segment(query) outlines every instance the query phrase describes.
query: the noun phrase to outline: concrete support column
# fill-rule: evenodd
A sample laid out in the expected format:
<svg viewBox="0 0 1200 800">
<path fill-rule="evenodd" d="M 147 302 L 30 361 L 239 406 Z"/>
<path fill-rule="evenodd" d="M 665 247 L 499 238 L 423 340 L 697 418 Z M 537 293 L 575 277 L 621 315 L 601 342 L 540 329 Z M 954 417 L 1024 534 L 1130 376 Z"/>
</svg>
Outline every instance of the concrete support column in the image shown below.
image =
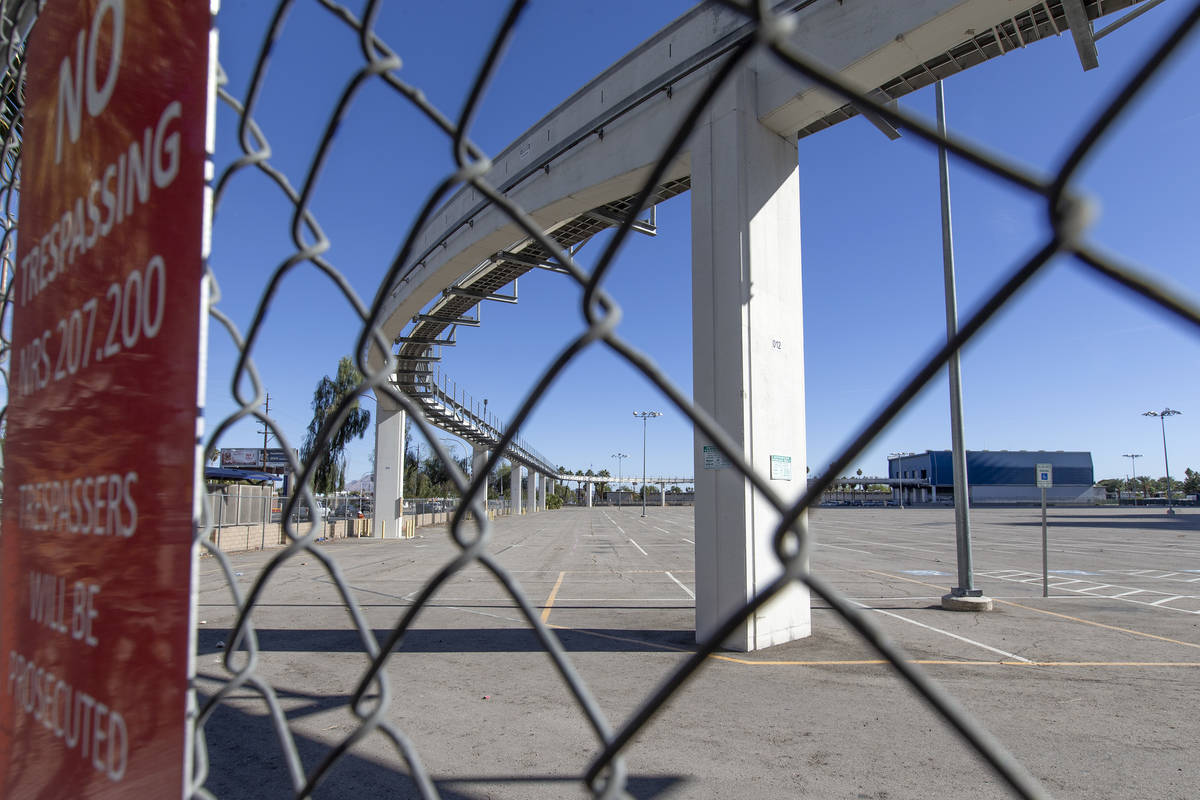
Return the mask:
<svg viewBox="0 0 1200 800">
<path fill-rule="evenodd" d="M 521 485 L 521 465 L 516 462 L 510 462 L 511 466 L 510 476 L 510 490 L 511 514 L 516 515 L 520 515 L 522 506 Z"/>
<path fill-rule="evenodd" d="M 395 538 L 402 534 L 403 504 L 403 489 L 406 412 L 385 394 L 377 395 L 377 405 L 375 433 L 375 475 L 373 536 L 381 538 L 385 536 Z"/>
<path fill-rule="evenodd" d="M 484 470 L 489 454 L 489 450 L 473 443 L 472 444 L 473 451 L 472 456 L 472 470 L 471 475 L 472 479 Z M 480 488 L 476 495 L 482 506 L 486 509 L 487 505 L 487 487 L 486 482 Z"/>
<path fill-rule="evenodd" d="M 664 483 L 660 485 L 660 506 L 665 508 L 666 504 L 665 496 L 666 498 L 666 484 Z"/>
<path fill-rule="evenodd" d="M 931 488 L 931 501 L 935 503 L 937 502 L 937 489 L 935 484 Z"/>
<path fill-rule="evenodd" d="M 586 495 L 586 508 L 593 508 L 594 483 L 590 482 L 590 481 L 585 485 L 587 486 Z"/>
<path fill-rule="evenodd" d="M 536 511 L 535 472 L 530 467 L 527 471 L 526 486 L 526 498 L 525 509 L 526 513 L 532 514 Z"/>
<path fill-rule="evenodd" d="M 537 478 L 537 488 L 536 511 L 544 511 L 546 507 L 546 486 L 548 479 L 545 475 L 538 473 Z"/>
<path fill-rule="evenodd" d="M 772 458 L 776 465 L 773 487 L 789 502 L 805 490 L 806 445 L 797 141 L 772 133 L 757 121 L 754 73 L 744 69 L 721 90 L 693 133 L 691 153 L 692 176 L 693 330 L 694 398 L 743 449 L 758 474 L 772 476 Z M 696 563 L 696 639 L 708 637 L 721 623 L 781 573 L 771 540 L 780 517 L 737 469 L 716 467 L 702 449 L 710 443 L 698 437 L 694 443 Z M 794 583 L 748 619 L 723 644 L 733 650 L 750 651 L 807 636 L 812 632 L 808 591 Z"/>
</svg>

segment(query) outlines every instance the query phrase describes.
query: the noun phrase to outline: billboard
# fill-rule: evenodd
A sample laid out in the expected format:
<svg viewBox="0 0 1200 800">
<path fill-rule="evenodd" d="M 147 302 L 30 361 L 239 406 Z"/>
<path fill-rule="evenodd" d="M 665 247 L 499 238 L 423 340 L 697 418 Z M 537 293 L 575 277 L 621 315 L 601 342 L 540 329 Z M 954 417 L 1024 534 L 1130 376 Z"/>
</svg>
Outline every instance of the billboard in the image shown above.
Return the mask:
<svg viewBox="0 0 1200 800">
<path fill-rule="evenodd" d="M 220 466 L 232 468 L 249 467 L 262 468 L 264 448 L 223 448 L 220 452 Z M 288 451 L 281 448 L 266 448 L 266 468 L 285 468 L 289 467 Z"/>
<path fill-rule="evenodd" d="M 28 40 L 17 261 L 13 288 L 12 359 L 0 552 L 0 651 L 6 683 L 0 691 L 0 797 L 181 797 L 185 792 L 191 599 L 201 346 L 205 172 L 211 16 L 208 2 L 151 3 L 128 0 L 54 0 L 44 6 Z"/>
</svg>

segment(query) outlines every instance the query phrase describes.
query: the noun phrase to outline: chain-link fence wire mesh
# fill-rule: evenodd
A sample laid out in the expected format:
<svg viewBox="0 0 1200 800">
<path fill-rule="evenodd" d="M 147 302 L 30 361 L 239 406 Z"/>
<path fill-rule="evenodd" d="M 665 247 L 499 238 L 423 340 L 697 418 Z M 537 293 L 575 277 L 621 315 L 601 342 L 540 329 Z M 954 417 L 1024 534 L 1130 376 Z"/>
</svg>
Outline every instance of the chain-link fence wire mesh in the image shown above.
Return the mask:
<svg viewBox="0 0 1200 800">
<path fill-rule="evenodd" d="M 3 459 L 7 425 L 7 401 L 10 385 L 10 368 L 12 348 L 11 320 L 15 267 L 17 220 L 17 201 L 19 194 L 19 167 L 25 75 L 23 42 L 27 31 L 27 19 L 33 12 L 17 13 L 22 9 L 11 9 L 6 6 L 0 16 L 0 49 L 5 69 L 0 84 L 0 131 L 3 135 L 3 144 L 0 153 L 0 222 L 3 226 L 3 234 L 0 238 L 0 371 L 4 385 L 4 406 L 0 411 L 0 497 L 3 496 Z"/>
<path fill-rule="evenodd" d="M 864 94 L 787 44 L 788 22 L 767 3 L 721 2 L 744 16 L 751 27 L 722 58 L 702 92 L 677 127 L 664 136 L 661 158 L 590 274 L 520 207 L 487 181 L 490 159 L 469 137 L 478 107 L 527 2 L 514 0 L 497 30 L 461 114 L 448 117 L 399 76 L 400 58 L 378 34 L 375 23 L 382 3 L 372 0 L 360 16 L 331 0 L 314 0 L 358 37 L 363 61 L 328 114 L 319 146 L 298 188 L 272 161 L 271 134 L 257 120 L 267 70 L 296 0 L 283 0 L 276 8 L 247 92 L 239 99 L 220 86 L 219 100 L 237 115 L 241 154 L 214 181 L 214 207 L 218 220 L 231 177 L 247 169 L 266 175 L 292 206 L 290 226 L 294 252 L 272 272 L 249 327 L 243 333 L 222 310 L 218 276 L 209 271 L 212 319 L 240 350 L 230 389 L 238 411 L 215 424 L 206 455 L 210 456 L 231 426 L 251 417 L 265 425 L 291 455 L 286 433 L 264 411 L 265 390 L 251 354 L 284 276 L 308 264 L 331 279 L 362 322 L 355 348 L 363 378 L 360 389 L 383 395 L 408 412 L 465 497 L 477 499 L 457 506 L 448 531 L 459 552 L 429 577 L 382 642 L 375 637 L 335 558 L 315 544 L 321 527 L 293 513 L 303 505 L 314 518 L 318 503 L 308 487 L 315 463 L 292 461 L 299 488 L 281 511 L 287 546 L 275 551 L 247 591 L 236 578 L 233 565 L 214 541 L 215 521 L 206 513 L 197 533 L 199 543 L 217 562 L 237 615 L 223 659 L 228 676 L 218 690 L 200 700 L 195 713 L 192 796 L 209 798 L 206 728 L 216 710 L 239 692 L 249 692 L 265 702 L 295 796 L 309 796 L 354 745 L 374 733 L 387 737 L 422 797 L 439 794 L 412 739 L 390 714 L 394 692 L 384 668 L 431 599 L 457 574 L 472 564 L 487 569 L 511 596 L 590 726 L 596 753 L 582 779 L 594 797 L 623 797 L 628 776 L 622 752 L 742 622 L 791 581 L 801 582 L 831 606 L 1021 797 L 1044 797 L 1048 793 L 1017 760 L 875 625 L 869 617 L 823 579 L 807 570 L 807 536 L 802 516 L 828 486 L 984 326 L 1055 256 L 1066 255 L 1190 327 L 1200 325 L 1200 308 L 1163 288 L 1155 279 L 1088 242 L 1088 204 L 1072 190 L 1072 180 L 1095 147 L 1200 20 L 1200 3 L 1195 3 L 1079 138 L 1057 172 L 1047 177 L 953 137 L 941 138 L 931 123 Z M 716 91 L 755 51 L 766 51 L 799 74 L 933 146 L 939 146 L 1044 202 L 1047 229 L 1034 257 L 1018 265 L 936 353 L 914 366 L 906 381 L 857 432 L 797 502 L 785 503 L 725 431 L 662 372 L 649 357 L 618 335 L 621 310 L 603 284 L 632 229 L 635 212 L 644 207 Z M 493 528 L 482 511 L 478 486 L 461 471 L 418 406 L 389 380 L 395 364 L 391 343 L 378 327 L 387 293 L 410 263 L 416 235 L 451 191 L 466 184 L 476 189 L 567 271 L 579 289 L 585 330 L 567 342 L 530 388 L 477 481 L 490 473 L 545 392 L 584 349 L 606 347 L 641 373 L 666 396 L 782 516 L 773 538 L 783 573 L 685 657 L 623 723 L 613 725 L 516 578 L 487 550 Z M 322 175 L 337 129 L 363 87 L 382 84 L 439 128 L 455 153 L 457 168 L 431 190 L 373 299 L 364 301 L 326 255 L 330 245 L 312 209 L 313 190 Z M 261 597 L 283 566 L 298 557 L 313 559 L 326 571 L 370 661 L 348 705 L 359 724 L 307 770 L 275 688 L 260 671 L 254 616 Z M 17 25 L 37 3 L 5 3 L 2 51 L 6 60 L 2 192 L 4 233 L 0 246 L 6 276 L 11 275 L 19 186 L 20 118 L 24 33 Z M 316 453 L 322 452 L 356 400 L 346 397 L 320 432 Z M 4 330 L 7 337 L 12 282 L 5 277 Z M 8 382 L 9 339 L 3 341 L 4 375 Z"/>
</svg>

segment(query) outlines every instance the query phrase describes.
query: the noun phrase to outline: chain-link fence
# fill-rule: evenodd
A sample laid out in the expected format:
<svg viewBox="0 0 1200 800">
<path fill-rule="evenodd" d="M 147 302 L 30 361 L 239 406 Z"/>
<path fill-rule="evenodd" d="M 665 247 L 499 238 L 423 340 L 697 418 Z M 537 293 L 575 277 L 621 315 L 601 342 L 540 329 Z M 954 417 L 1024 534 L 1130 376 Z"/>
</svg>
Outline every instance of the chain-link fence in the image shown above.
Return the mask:
<svg viewBox="0 0 1200 800">
<path fill-rule="evenodd" d="M 241 351 L 231 384 L 237 412 L 215 423 L 206 456 L 221 445 L 224 434 L 240 420 L 256 418 L 293 454 L 286 432 L 262 411 L 265 392 L 252 353 L 282 278 L 299 264 L 310 264 L 330 278 L 362 322 L 354 348 L 367 388 L 405 409 L 448 470 L 462 497 L 474 497 L 478 488 L 458 467 L 414 400 L 393 384 L 393 344 L 378 327 L 386 299 L 415 252 L 414 238 L 451 189 L 467 184 L 509 217 L 580 289 L 583 330 L 564 343 L 559 357 L 533 382 L 478 481 L 492 471 L 542 395 L 584 349 L 601 343 L 646 377 L 776 507 L 782 519 L 774 535 L 784 574 L 685 657 L 620 726 L 613 725 L 517 578 L 488 551 L 493 524 L 477 503 L 446 508 L 457 557 L 435 568 L 382 639 L 375 635 L 331 550 L 317 546 L 323 530 L 309 522 L 324 503 L 306 489 L 282 501 L 276 517 L 264 518 L 265 497 L 247 526 L 279 524 L 284 547 L 274 550 L 251 587 L 241 583 L 217 538 L 243 515 L 225 489 L 215 492 L 222 502 L 208 505 L 198 541 L 216 563 L 238 611 L 224 653 L 225 676 L 218 690 L 201 698 L 195 720 L 193 797 L 210 797 L 208 724 L 223 703 L 247 693 L 267 704 L 294 795 L 308 796 L 334 775 L 340 760 L 368 735 L 385 736 L 422 797 L 439 794 L 402 720 L 389 713 L 393 694 L 385 668 L 425 604 L 453 577 L 472 565 L 484 567 L 505 587 L 594 733 L 594 754 L 583 781 L 595 797 L 620 797 L 627 789 L 623 753 L 631 742 L 682 689 L 734 628 L 789 582 L 801 581 L 858 632 L 1021 797 L 1046 796 L 1040 784 L 969 714 L 848 599 L 806 568 L 802 515 L 869 444 L 946 365 L 950 355 L 978 335 L 1014 295 L 1058 255 L 1066 254 L 1107 280 L 1156 304 L 1163 314 L 1190 326 L 1200 325 L 1200 309 L 1161 288 L 1154 279 L 1100 251 L 1089 242 L 1087 206 L 1071 188 L 1082 164 L 1172 53 L 1187 40 L 1200 17 L 1200 3 L 1191 10 L 1077 140 L 1055 175 L 1045 177 L 952 137 L 943 139 L 929 122 L 897 109 L 882 90 L 864 94 L 788 45 L 787 28 L 771 3 L 721 3 L 743 15 L 747 25 L 720 55 L 711 79 L 676 129 L 663 132 L 660 164 L 633 199 L 609 247 L 590 273 L 581 268 L 565 248 L 487 180 L 487 155 L 469 139 L 471 123 L 526 3 L 514 1 L 495 33 L 466 105 L 456 117 L 447 115 L 399 75 L 400 58 L 374 27 L 381 3 L 369 1 L 360 15 L 331 0 L 314 0 L 329 13 L 328 24 L 349 28 L 361 44 L 362 62 L 335 106 L 324 111 L 320 141 L 309 171 L 295 182 L 272 162 L 272 140 L 288 132 L 268 130 L 259 118 L 265 78 L 294 2 L 279 2 L 246 92 L 237 98 L 220 86 L 221 113 L 236 113 L 242 152 L 214 181 L 214 211 L 218 220 L 234 175 L 254 170 L 269 180 L 291 207 L 293 250 L 270 279 L 246 331 L 222 311 L 219 272 L 209 273 L 213 288 L 212 327 L 230 338 Z M 616 330 L 619 305 L 605 290 L 605 279 L 622 242 L 634 231 L 635 214 L 650 203 L 665 168 L 680 153 L 690 129 L 716 91 L 751 54 L 768 52 L 799 75 L 846 99 L 844 115 L 865 111 L 972 164 L 1044 203 L 1049 222 L 1032 258 L 1014 268 L 1001 286 L 961 323 L 958 333 L 928 360 L 915 364 L 907 383 L 883 404 L 796 503 L 785 504 L 722 429 Z M 362 300 L 328 256 L 330 247 L 312 205 L 313 187 L 326 169 L 331 144 L 358 92 L 368 84 L 413 107 L 454 145 L 459 167 L 431 190 L 420 218 L 398 238 L 400 252 L 371 300 Z M 277 690 L 259 669 L 256 621 L 265 589 L 299 558 L 321 565 L 354 626 L 356 646 L 368 662 L 347 705 L 359 723 L 319 758 L 302 759 Z M 6 3 L 3 54 L 9 68 L 3 85 L 5 133 L 0 162 L 6 332 L 9 311 L 19 152 L 23 25 L 35 3 Z M 355 400 L 349 397 L 320 432 L 317 453 L 327 446 Z M 1029 12 L 1034 25 L 1063 19 L 1063 4 L 1050 1 Z M 1005 46 L 1003 31 L 993 31 L 972 42 L 981 50 Z M 308 486 L 315 464 L 291 463 L 300 487 Z"/>
</svg>

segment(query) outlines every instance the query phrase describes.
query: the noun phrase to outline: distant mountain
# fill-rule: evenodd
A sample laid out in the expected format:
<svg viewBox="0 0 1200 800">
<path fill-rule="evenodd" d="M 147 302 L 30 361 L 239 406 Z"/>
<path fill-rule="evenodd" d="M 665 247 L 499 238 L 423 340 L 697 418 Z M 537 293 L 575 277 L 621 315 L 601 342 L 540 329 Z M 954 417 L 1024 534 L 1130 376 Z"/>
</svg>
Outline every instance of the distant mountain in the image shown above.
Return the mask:
<svg viewBox="0 0 1200 800">
<path fill-rule="evenodd" d="M 361 491 L 368 492 L 373 491 L 374 483 L 372 476 L 368 476 L 364 478 L 347 482 L 344 491 L 349 492 L 356 492 Z"/>
</svg>

